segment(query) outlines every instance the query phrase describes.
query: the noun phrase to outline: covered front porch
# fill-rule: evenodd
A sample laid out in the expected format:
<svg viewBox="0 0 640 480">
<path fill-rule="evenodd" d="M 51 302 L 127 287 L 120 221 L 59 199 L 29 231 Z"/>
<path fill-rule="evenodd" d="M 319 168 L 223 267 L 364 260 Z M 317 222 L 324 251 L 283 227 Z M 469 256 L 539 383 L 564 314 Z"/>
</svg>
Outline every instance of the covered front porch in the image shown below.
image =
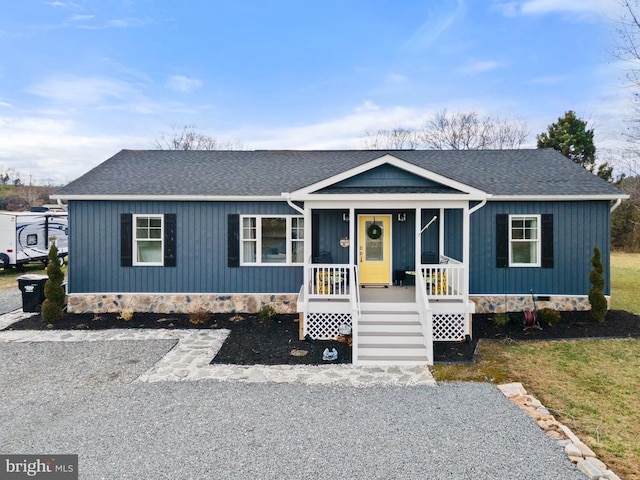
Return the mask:
<svg viewBox="0 0 640 480">
<path fill-rule="evenodd" d="M 471 334 L 471 316 L 476 306 L 468 299 L 468 238 L 469 213 L 468 202 L 427 205 L 410 208 L 353 207 L 348 210 L 306 204 L 305 219 L 310 219 L 308 233 L 309 254 L 304 266 L 304 282 L 299 292 L 298 310 L 301 314 L 302 334 L 317 339 L 335 339 L 346 326 L 351 328 L 353 344 L 353 360 L 355 364 L 433 364 L 433 341 L 459 341 Z"/>
<path fill-rule="evenodd" d="M 332 339 L 348 326 L 352 330 L 353 362 L 357 364 L 433 364 L 433 341 L 460 340 L 471 334 L 470 317 L 476 306 L 469 300 L 470 216 L 487 202 L 486 193 L 384 153 L 379 158 L 294 192 L 283 194 L 291 207 L 301 213 L 304 219 L 304 273 L 298 299 L 298 310 L 301 314 L 302 334 L 321 339 Z"/>
</svg>

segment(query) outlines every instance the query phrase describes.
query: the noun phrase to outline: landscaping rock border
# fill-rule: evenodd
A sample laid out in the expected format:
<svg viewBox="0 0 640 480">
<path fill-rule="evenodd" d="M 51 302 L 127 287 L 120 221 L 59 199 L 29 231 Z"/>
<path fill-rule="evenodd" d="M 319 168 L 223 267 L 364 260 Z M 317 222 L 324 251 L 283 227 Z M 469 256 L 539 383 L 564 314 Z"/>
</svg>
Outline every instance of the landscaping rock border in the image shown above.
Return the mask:
<svg viewBox="0 0 640 480">
<path fill-rule="evenodd" d="M 563 448 L 570 461 L 576 464 L 577 468 L 591 480 L 622 480 L 618 476 L 596 457 L 595 453 L 585 444 L 565 425 L 557 421 L 547 408 L 537 399 L 528 393 L 521 383 L 515 382 L 506 384 L 498 385 L 498 389 L 509 399 L 535 420 L 549 438 L 556 440 L 559 446 Z"/>
</svg>

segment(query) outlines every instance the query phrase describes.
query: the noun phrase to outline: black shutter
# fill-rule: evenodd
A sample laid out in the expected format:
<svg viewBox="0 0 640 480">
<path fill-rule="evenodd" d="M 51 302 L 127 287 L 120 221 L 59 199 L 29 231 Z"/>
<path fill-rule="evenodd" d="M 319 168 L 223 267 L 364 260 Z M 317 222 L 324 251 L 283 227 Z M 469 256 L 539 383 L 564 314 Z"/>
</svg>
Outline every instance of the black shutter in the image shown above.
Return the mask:
<svg viewBox="0 0 640 480">
<path fill-rule="evenodd" d="M 553 244 L 554 240 L 553 235 L 553 214 L 543 214 L 541 217 L 541 263 L 542 268 L 554 268 L 554 257 Z"/>
<path fill-rule="evenodd" d="M 240 263 L 239 259 L 240 249 L 240 227 L 239 214 L 228 214 L 228 267 L 239 267 Z"/>
<path fill-rule="evenodd" d="M 319 256 L 320 244 L 320 227 L 319 229 L 320 221 L 320 217 L 318 213 L 312 213 L 312 230 L 311 234 L 312 246 L 312 263 L 316 263 Z"/>
<path fill-rule="evenodd" d="M 504 268 L 508 267 L 509 257 L 509 248 L 508 243 L 509 233 L 508 235 L 509 222 L 507 214 L 496 214 L 496 264 L 497 268 Z"/>
<path fill-rule="evenodd" d="M 132 266 L 132 214 L 128 213 L 123 213 L 121 216 L 121 266 L 125 267 Z"/>
<path fill-rule="evenodd" d="M 176 229 L 177 223 L 176 218 L 176 214 L 164 214 L 164 266 L 169 267 L 176 267 Z"/>
</svg>

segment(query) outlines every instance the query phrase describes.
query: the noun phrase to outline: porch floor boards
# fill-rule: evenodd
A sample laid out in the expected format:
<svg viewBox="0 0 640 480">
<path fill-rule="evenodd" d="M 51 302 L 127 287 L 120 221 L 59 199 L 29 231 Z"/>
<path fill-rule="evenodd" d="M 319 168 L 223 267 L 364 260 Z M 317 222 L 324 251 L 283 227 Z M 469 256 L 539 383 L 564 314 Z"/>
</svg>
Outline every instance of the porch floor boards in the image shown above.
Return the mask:
<svg viewBox="0 0 640 480">
<path fill-rule="evenodd" d="M 388 286 L 387 288 L 381 287 L 364 287 L 360 286 L 360 296 L 361 304 L 374 303 L 415 303 L 415 286 Z"/>
</svg>

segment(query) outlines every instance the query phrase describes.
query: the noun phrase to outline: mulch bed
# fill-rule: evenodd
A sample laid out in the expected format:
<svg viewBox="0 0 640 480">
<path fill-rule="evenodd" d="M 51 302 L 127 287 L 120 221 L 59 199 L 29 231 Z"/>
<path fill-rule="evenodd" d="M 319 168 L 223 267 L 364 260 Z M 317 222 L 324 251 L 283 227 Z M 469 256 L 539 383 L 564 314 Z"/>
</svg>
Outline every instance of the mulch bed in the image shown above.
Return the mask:
<svg viewBox="0 0 640 480">
<path fill-rule="evenodd" d="M 23 320 L 9 326 L 6 330 L 50 329 L 65 330 L 98 330 L 118 328 L 147 328 L 151 329 L 164 328 L 187 329 L 230 329 L 231 333 L 211 363 L 248 365 L 255 364 L 273 365 L 278 364 L 311 364 L 352 363 L 351 348 L 347 343 L 334 341 L 299 340 L 299 324 L 294 321 L 298 315 L 277 315 L 273 320 L 263 320 L 256 315 L 212 314 L 202 323 L 192 323 L 188 314 L 163 314 L 135 313 L 131 320 L 126 321 L 115 314 L 66 314 L 63 319 L 48 327 L 39 314 Z M 335 348 L 338 353 L 337 361 L 322 361 L 323 353 L 327 347 L 330 351 Z"/>
<path fill-rule="evenodd" d="M 631 337 L 640 338 L 640 316 L 622 310 L 612 310 L 608 312 L 604 323 L 598 323 L 592 320 L 588 311 L 581 311 L 561 312 L 561 321 L 552 327 L 543 324 L 540 329 L 524 329 L 523 313 L 519 312 L 509 314 L 510 322 L 504 327 L 498 327 L 493 324 L 494 314 L 479 314 L 473 315 L 472 329 L 473 339 L 469 342 L 434 342 L 434 357 L 436 362 L 469 362 L 473 360 L 473 356 L 478 340 L 483 339 L 542 340 L 584 338 L 622 338 Z"/>
<path fill-rule="evenodd" d="M 189 315 L 175 314 L 150 314 L 136 313 L 131 320 L 125 321 L 116 314 L 67 314 L 64 319 L 50 327 L 37 315 L 11 325 L 6 330 L 47 329 L 84 330 L 95 330 L 117 328 L 173 328 L 184 329 L 221 328 L 230 329 L 231 333 L 212 363 L 251 364 L 319 364 L 351 362 L 351 348 L 347 343 L 332 341 L 301 341 L 298 337 L 299 326 L 294 315 L 279 315 L 271 320 L 263 320 L 256 315 L 212 314 L 203 323 L 191 324 Z M 468 362 L 472 360 L 477 342 L 480 338 L 487 339 L 541 340 L 576 338 L 611 338 L 640 337 L 640 316 L 623 311 L 608 311 L 605 323 L 600 324 L 590 319 L 589 312 L 561 312 L 562 321 L 553 327 L 543 325 L 541 330 L 524 330 L 521 313 L 510 314 L 510 323 L 502 329 L 493 325 L 493 314 L 478 314 L 473 316 L 473 339 L 469 342 L 434 342 L 434 356 L 436 362 Z M 332 362 L 321 360 L 325 348 L 336 349 L 339 358 Z"/>
</svg>

